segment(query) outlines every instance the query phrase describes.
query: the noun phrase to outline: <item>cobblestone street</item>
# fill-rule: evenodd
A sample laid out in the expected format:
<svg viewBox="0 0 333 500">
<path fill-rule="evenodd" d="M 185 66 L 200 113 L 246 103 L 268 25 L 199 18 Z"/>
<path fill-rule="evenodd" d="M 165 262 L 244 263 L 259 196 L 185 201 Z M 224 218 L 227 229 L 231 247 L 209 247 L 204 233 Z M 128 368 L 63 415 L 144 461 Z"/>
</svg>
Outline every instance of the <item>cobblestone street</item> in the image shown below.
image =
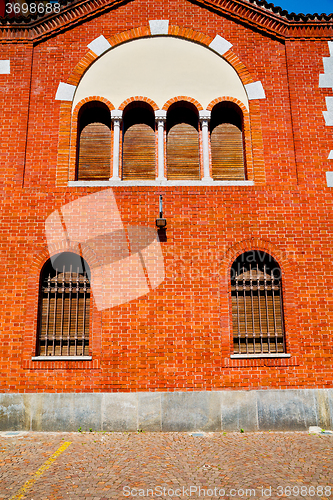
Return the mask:
<svg viewBox="0 0 333 500">
<path fill-rule="evenodd" d="M 333 437 L 328 435 L 311 435 L 304 432 L 290 433 L 203 433 L 199 435 L 184 433 L 105 433 L 101 432 L 79 433 L 2 432 L 0 452 L 1 476 L 0 499 L 52 500 L 57 499 L 87 499 L 102 500 L 112 498 L 190 498 L 195 499 L 208 498 L 227 499 L 272 498 L 310 498 L 330 500 L 333 496 Z"/>
</svg>

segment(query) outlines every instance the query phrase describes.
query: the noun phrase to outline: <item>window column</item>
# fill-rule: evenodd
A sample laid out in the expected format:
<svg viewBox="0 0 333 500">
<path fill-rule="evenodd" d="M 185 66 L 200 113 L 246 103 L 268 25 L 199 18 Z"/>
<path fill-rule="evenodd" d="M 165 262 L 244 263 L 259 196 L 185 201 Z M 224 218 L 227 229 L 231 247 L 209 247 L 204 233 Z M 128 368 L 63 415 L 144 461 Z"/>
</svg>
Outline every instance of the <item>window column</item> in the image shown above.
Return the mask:
<svg viewBox="0 0 333 500">
<path fill-rule="evenodd" d="M 203 162 L 203 172 L 204 176 L 203 176 L 202 180 L 208 181 L 212 179 L 210 175 L 209 152 L 209 137 L 208 126 L 211 115 L 211 111 L 203 110 L 199 112 L 199 119 L 201 124 L 202 136 L 202 140 Z"/>
<path fill-rule="evenodd" d="M 166 119 L 167 112 L 164 110 L 156 110 L 155 113 L 155 120 L 157 121 L 158 131 L 158 175 L 157 180 L 161 180 L 165 181 L 166 179 L 164 172 L 164 130 Z"/>
<path fill-rule="evenodd" d="M 120 129 L 123 111 L 119 110 L 111 110 L 111 119 L 113 122 L 113 169 L 112 176 L 110 180 L 121 180 L 119 174 L 119 170 L 120 148 Z"/>
</svg>

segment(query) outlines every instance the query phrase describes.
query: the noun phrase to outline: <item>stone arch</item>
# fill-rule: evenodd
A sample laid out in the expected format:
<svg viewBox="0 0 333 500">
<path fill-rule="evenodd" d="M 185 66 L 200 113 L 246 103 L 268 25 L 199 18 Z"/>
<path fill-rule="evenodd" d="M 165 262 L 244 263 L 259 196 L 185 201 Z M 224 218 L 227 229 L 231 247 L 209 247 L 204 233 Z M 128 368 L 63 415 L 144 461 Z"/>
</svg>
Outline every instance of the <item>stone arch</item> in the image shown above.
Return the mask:
<svg viewBox="0 0 333 500">
<path fill-rule="evenodd" d="M 74 145 L 72 135 L 74 131 L 71 126 L 71 115 L 72 107 L 70 102 L 62 101 L 60 105 L 60 119 L 57 166 L 56 183 L 57 186 L 66 186 L 68 182 L 74 180 L 75 172 L 75 168 L 73 171 Z M 265 183 L 264 163 L 263 152 L 262 136 L 259 104 L 255 101 L 249 101 L 251 122 L 251 149 L 248 144 L 247 150 L 249 155 L 247 158 L 247 179 L 254 180 L 259 184 Z M 168 34 L 170 36 L 192 41 L 204 46 L 210 50 L 214 50 L 209 47 L 214 38 L 201 32 L 175 25 L 169 25 Z M 150 26 L 141 26 L 130 30 L 119 33 L 109 38 L 110 50 L 115 47 L 132 40 L 143 38 L 151 37 Z M 71 85 L 77 86 L 82 77 L 87 70 L 98 57 L 91 49 L 85 55 L 77 64 L 68 78 L 67 83 Z M 234 68 L 243 84 L 253 83 L 254 80 L 247 68 L 233 51 L 229 49 L 220 57 L 224 59 Z M 202 110 L 202 106 L 197 102 L 196 106 L 200 105 L 197 110 Z M 172 103 L 168 101 L 164 106 L 170 106 Z M 151 103 L 154 109 L 157 108 L 156 103 Z M 192 98 L 181 96 L 184 100 Z M 255 159 L 251 150 L 256 152 Z M 246 133 L 247 142 L 249 142 L 248 133 Z"/>
<path fill-rule="evenodd" d="M 122 102 L 120 106 L 119 105 L 119 110 L 123 111 L 129 103 L 140 101 L 145 102 L 151 106 L 154 111 L 157 111 L 159 108 L 157 104 L 151 99 L 147 97 L 141 96 L 135 96 L 131 97 Z"/>
<path fill-rule="evenodd" d="M 203 108 L 201 104 L 198 101 L 191 97 L 187 96 L 178 96 L 168 100 L 163 106 L 162 109 L 166 111 L 168 111 L 169 107 L 173 104 L 177 102 L 183 101 L 188 102 L 194 105 L 198 111 L 203 110 Z"/>
</svg>

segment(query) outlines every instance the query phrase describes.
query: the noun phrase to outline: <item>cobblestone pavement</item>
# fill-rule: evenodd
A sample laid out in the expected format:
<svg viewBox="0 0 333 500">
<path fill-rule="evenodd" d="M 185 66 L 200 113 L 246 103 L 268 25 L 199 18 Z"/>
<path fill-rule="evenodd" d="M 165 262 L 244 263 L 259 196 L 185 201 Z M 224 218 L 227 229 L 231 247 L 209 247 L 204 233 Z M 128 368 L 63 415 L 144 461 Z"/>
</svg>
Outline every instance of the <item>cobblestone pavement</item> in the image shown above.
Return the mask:
<svg viewBox="0 0 333 500">
<path fill-rule="evenodd" d="M 188 498 L 196 500 L 207 498 L 228 500 L 293 498 L 333 500 L 333 436 L 323 435 L 311 435 L 305 432 L 289 433 L 264 432 L 256 433 L 205 433 L 201 436 L 193 436 L 188 433 L 105 433 L 101 432 L 81 433 L 45 433 L 31 432 L 14 434 L 2 432 L 0 436 L 0 499 L 52 500 L 57 499 L 89 499 L 94 500 L 136 498 L 159 498 L 163 499 Z"/>
</svg>

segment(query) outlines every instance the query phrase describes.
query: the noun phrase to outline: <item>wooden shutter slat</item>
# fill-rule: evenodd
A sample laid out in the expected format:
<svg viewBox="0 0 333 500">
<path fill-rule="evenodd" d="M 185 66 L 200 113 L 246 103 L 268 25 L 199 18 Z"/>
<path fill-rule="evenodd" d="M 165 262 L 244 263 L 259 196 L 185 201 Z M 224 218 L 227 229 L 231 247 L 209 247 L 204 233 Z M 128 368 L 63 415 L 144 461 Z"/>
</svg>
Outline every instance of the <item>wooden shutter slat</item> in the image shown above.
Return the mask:
<svg viewBox="0 0 333 500">
<path fill-rule="evenodd" d="M 181 123 L 176 125 L 175 125 L 169 130 L 167 138 L 167 178 L 171 180 L 178 180 L 184 179 L 200 180 L 199 152 L 199 141 L 198 132 L 193 126 L 186 123 Z"/>
<path fill-rule="evenodd" d="M 79 153 L 78 162 L 78 180 L 108 180 L 110 176 L 111 136 L 111 132 L 108 126 L 102 123 L 90 123 L 83 128 L 80 135 Z"/>
<path fill-rule="evenodd" d="M 128 128 L 124 135 L 123 148 L 123 159 L 122 178 L 125 180 L 146 179 L 155 180 L 155 133 L 149 125 L 145 124 L 135 124 Z"/>
<path fill-rule="evenodd" d="M 235 125 L 228 123 L 224 123 L 215 127 L 211 134 L 211 146 L 212 168 L 212 175 L 214 180 L 245 180 L 244 169 L 243 140 L 241 130 Z"/>
</svg>

